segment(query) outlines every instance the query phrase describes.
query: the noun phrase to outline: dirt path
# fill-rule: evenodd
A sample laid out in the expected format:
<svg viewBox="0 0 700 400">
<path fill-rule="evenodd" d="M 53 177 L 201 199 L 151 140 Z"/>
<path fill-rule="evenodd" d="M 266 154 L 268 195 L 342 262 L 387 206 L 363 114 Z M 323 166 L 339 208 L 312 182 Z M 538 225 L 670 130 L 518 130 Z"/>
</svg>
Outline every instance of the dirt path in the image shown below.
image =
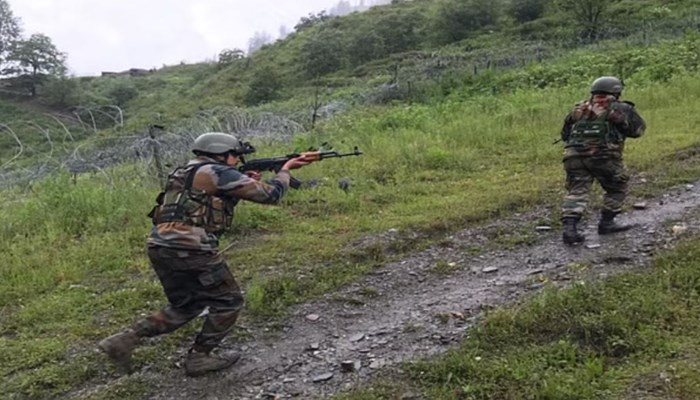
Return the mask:
<svg viewBox="0 0 700 400">
<path fill-rule="evenodd" d="M 488 227 L 461 231 L 452 236 L 450 242 L 424 251 L 399 262 L 387 264 L 361 280 L 321 299 L 301 305 L 293 309 L 282 330 L 271 333 L 263 328 L 249 328 L 254 340 L 233 346 L 243 351 L 243 357 L 232 370 L 197 379 L 185 378 L 183 372 L 175 369 L 166 376 L 145 372 L 140 373 L 160 390 L 152 399 L 241 399 L 324 398 L 365 381 L 377 371 L 407 360 L 442 352 L 456 345 L 474 323 L 481 310 L 515 300 L 542 287 L 545 280 L 564 285 L 578 277 L 570 266 L 574 263 L 590 265 L 585 273 L 587 277 L 603 277 L 620 271 L 645 265 L 656 250 L 674 245 L 680 229 L 697 230 L 697 225 L 686 221 L 684 227 L 675 227 L 669 220 L 683 221 L 700 206 L 700 185 L 688 185 L 672 190 L 664 196 L 649 203 L 646 209 L 628 212 L 620 221 L 640 224 L 636 229 L 616 235 L 597 237 L 594 220 L 586 227 L 587 241 L 584 246 L 568 248 L 560 244 L 560 231 L 541 228 L 534 233 L 539 236 L 535 244 L 506 251 L 494 251 L 470 256 L 464 249 L 471 243 L 484 243 Z M 514 229 L 529 221 L 524 217 L 498 223 L 500 229 Z M 343 372 L 341 366 L 344 361 L 350 361 L 352 372 Z M 439 270 L 450 270 L 449 274 L 440 274 Z"/>
</svg>

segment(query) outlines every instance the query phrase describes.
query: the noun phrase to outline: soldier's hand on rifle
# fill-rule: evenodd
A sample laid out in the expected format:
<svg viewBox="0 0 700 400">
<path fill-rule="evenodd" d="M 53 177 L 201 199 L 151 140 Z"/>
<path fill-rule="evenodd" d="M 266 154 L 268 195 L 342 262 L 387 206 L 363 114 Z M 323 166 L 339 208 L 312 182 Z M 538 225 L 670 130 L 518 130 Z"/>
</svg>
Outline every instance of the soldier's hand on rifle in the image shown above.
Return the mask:
<svg viewBox="0 0 700 400">
<path fill-rule="evenodd" d="M 298 157 L 293 158 L 288 161 L 283 165 L 282 169 L 289 170 L 297 169 L 316 161 L 320 160 L 320 151 L 314 151 L 312 152 L 304 152 Z"/>
<path fill-rule="evenodd" d="M 258 171 L 246 171 L 244 174 L 253 179 L 253 180 L 260 181 L 262 176 L 262 174 Z"/>
</svg>

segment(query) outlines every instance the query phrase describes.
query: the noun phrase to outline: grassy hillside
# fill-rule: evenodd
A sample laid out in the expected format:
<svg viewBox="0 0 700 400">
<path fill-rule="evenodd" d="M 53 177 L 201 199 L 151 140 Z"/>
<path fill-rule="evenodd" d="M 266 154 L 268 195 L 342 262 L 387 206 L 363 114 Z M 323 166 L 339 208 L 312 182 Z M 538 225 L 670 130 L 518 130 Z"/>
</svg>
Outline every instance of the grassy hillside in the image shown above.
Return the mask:
<svg viewBox="0 0 700 400">
<path fill-rule="evenodd" d="M 59 110 L 73 110 L 76 106 L 92 108 L 114 104 L 125 110 L 125 125 L 121 132 L 139 132 L 152 123 L 171 125 L 200 111 L 220 107 L 260 107 L 291 115 L 310 128 L 311 106 L 320 88 L 322 104 L 336 100 L 348 105 L 364 106 L 393 100 L 417 102 L 441 101 L 444 95 L 460 88 L 459 81 L 482 81 L 482 74 L 491 75 L 493 70 L 518 69 L 527 64 L 551 59 L 576 48 L 599 48 L 612 40 L 636 47 L 648 46 L 666 38 L 678 37 L 685 31 L 698 31 L 700 1 L 620 0 L 605 2 L 586 0 L 581 7 L 572 7 L 570 0 L 412 0 L 373 8 L 366 12 L 316 20 L 282 40 L 266 46 L 249 56 L 218 63 L 213 62 L 165 67 L 148 76 L 129 77 L 82 78 L 44 88 L 38 100 Z M 593 32 L 578 11 L 588 6 L 601 15 Z M 613 72 L 627 79 L 632 72 L 620 65 L 611 65 Z M 392 91 L 382 86 L 392 82 Z M 557 86 L 561 82 L 540 83 Z"/>
<path fill-rule="evenodd" d="M 313 20 L 286 38 L 266 46 L 249 56 L 231 60 L 165 67 L 150 75 L 48 80 L 35 99 L 17 101 L 16 97 L 3 99 L 0 116 L 8 129 L 0 138 L 0 165 L 13 161 L 5 170 L 18 170 L 51 154 L 56 168 L 85 139 L 141 134 L 153 123 L 175 128 L 185 119 L 219 108 L 245 108 L 289 117 L 309 131 L 315 108 L 321 123 L 339 112 L 392 103 L 425 104 L 441 103 L 454 92 L 465 98 L 483 93 L 508 92 L 518 87 L 558 87 L 572 85 L 576 86 L 600 73 L 614 73 L 633 85 L 637 79 L 656 81 L 665 79 L 683 65 L 662 66 L 638 50 L 695 31 L 700 27 L 700 1 L 622 0 L 607 2 L 587 0 L 584 6 L 598 7 L 601 16 L 593 33 L 569 0 L 416 0 L 399 2 L 342 17 Z M 543 66 L 575 49 L 600 54 L 593 68 L 583 68 L 575 56 L 558 71 Z M 608 48 L 618 53 L 612 60 L 607 57 Z M 653 70 L 641 72 L 653 63 Z"/>
<path fill-rule="evenodd" d="M 669 4 L 657 1 L 615 1 L 605 13 L 616 21 L 605 27 L 595 41 L 582 38 L 571 16 L 551 3 L 539 18 L 525 23 L 514 21 L 506 2 L 486 2 L 497 11 L 491 23 L 483 27 L 478 26 L 450 40 L 435 38 L 445 27 L 438 15 L 443 8 L 446 14 L 454 2 L 423 0 L 373 8 L 368 12 L 324 21 L 261 50 L 249 57 L 225 65 L 209 64 L 170 67 L 150 77 L 119 83 L 98 79 L 88 91 L 104 91 L 104 85 L 126 85 L 134 88 L 138 94 L 124 104 L 129 116 L 128 129 L 133 130 L 158 120 L 168 124 L 198 111 L 220 106 L 255 106 L 286 113 L 310 127 L 311 106 L 320 88 L 322 102 L 339 101 L 346 105 L 362 107 L 392 101 L 431 103 L 464 86 L 475 86 L 478 91 L 510 89 L 488 79 L 502 69 L 519 69 L 524 65 L 549 60 L 576 48 L 600 49 L 613 42 L 615 46 L 642 47 L 698 29 L 700 2 L 686 1 Z M 604 66 L 626 80 L 636 71 L 616 63 Z M 352 59 L 369 45 L 373 34 L 378 34 L 376 51 L 359 60 Z M 325 69 L 309 71 L 309 65 L 323 65 L 328 58 L 338 59 Z M 540 86 L 561 86 L 562 80 L 534 82 Z M 250 100 L 250 93 L 270 93 L 266 96 Z M 592 71 L 581 76 L 570 75 L 583 80 L 596 73 Z M 334 47 L 326 48 L 317 43 L 332 43 Z"/>
<path fill-rule="evenodd" d="M 551 204 L 552 215 L 542 215 L 542 222 L 555 224 L 562 183 L 559 147 L 550 145 L 568 104 L 577 100 L 583 89 L 524 89 L 512 94 L 449 101 L 437 106 L 400 106 L 363 111 L 337 119 L 322 137 L 312 136 L 298 140 L 312 142 L 323 139 L 358 145 L 368 153 L 361 159 L 329 160 L 303 171 L 302 177 L 330 177 L 317 189 L 293 192 L 279 209 L 247 204 L 239 206 L 235 232 L 223 239 L 241 243 L 228 254 L 229 263 L 245 287 L 248 305 L 246 318 L 276 314 L 288 305 L 331 289 L 371 269 L 377 263 L 399 255 L 464 224 L 508 214 L 539 204 Z M 74 184 L 66 176 L 34 185 L 32 194 L 8 194 L 0 214 L 0 233 L 7 249 L 0 256 L 2 338 L 3 378 L 11 392 L 32 398 L 42 398 L 105 375 L 108 369 L 91 349 L 98 339 L 163 303 L 164 299 L 143 255 L 143 240 L 149 228 L 145 215 L 156 187 L 136 178 L 125 166 L 110 182 L 101 176 L 85 177 Z M 630 144 L 628 161 L 632 171 L 646 175 L 648 183 L 635 187 L 634 197 L 654 194 L 668 185 L 696 178 L 700 165 L 694 160 L 674 157 L 677 152 L 697 145 L 694 111 L 700 102 L 700 79 L 682 75 L 667 81 L 628 91 L 651 126 L 647 136 Z M 347 246 L 363 236 L 392 229 L 399 229 L 401 239 L 388 248 Z M 181 344 L 191 330 L 186 329 L 156 347 L 149 347 L 137 354 L 137 362 L 155 363 L 156 368 L 168 368 L 158 362 L 161 350 Z M 338 190 L 333 180 L 343 176 L 351 176 L 354 183 L 348 193 Z M 309 248 L 310 241 L 324 245 Z"/>
<path fill-rule="evenodd" d="M 544 41 L 542 62 L 533 59 L 485 69 L 483 54 L 505 61 L 531 41 L 509 42 L 519 32 L 512 21 L 502 23 L 436 50 L 451 66 L 428 80 L 422 60 L 432 41 L 355 67 L 346 65 L 322 77 L 324 101 L 343 100 L 349 107 L 287 144 L 261 144 L 261 156 L 280 154 L 328 141 L 341 150 L 357 146 L 366 153 L 363 157 L 325 161 L 301 170 L 299 177 L 320 179 L 319 187 L 292 192 L 278 209 L 243 203 L 237 211 L 234 231 L 222 240 L 238 242 L 226 257 L 247 292 L 246 318 L 280 316 L 288 306 L 333 289 L 371 270 L 377 264 L 422 247 L 455 229 L 543 204 L 552 205 L 540 222 L 556 224 L 563 182 L 559 146 L 551 145 L 570 106 L 586 96 L 589 83 L 596 75 L 623 73 L 628 86 L 624 97 L 634 101 L 650 127 L 646 136 L 627 145 L 627 162 L 634 175 L 643 174 L 647 180 L 634 186 L 633 199 L 655 195 L 668 186 L 697 178 L 700 166 L 696 158 L 675 156 L 698 147 L 696 110 L 700 107 L 700 80 L 697 76 L 699 36 L 695 33 L 678 34 L 669 39 L 614 37 L 573 48 Z M 95 174 L 57 176 L 4 192 L 0 214 L 0 237 L 5 249 L 0 255 L 0 386 L 17 398 L 49 398 L 86 383 L 104 382 L 111 370 L 93 350 L 97 340 L 163 304 L 164 298 L 143 254 L 143 242 L 150 227 L 146 215 L 159 188 L 155 179 L 145 177 L 144 164 L 118 166 Z M 294 50 L 303 47 L 302 40 L 333 21 L 328 21 L 265 49 L 239 64 L 221 67 L 205 64 L 168 68 L 143 79 L 95 79 L 81 83 L 92 96 L 125 93 L 126 125 L 92 135 L 125 134 L 152 122 L 176 123 L 200 109 L 241 105 L 249 83 L 246 62 L 287 66 L 279 75 L 284 82 L 279 98 L 258 108 L 299 116 L 313 98 L 313 80 L 300 77 Z M 137 364 L 151 363 L 156 371 L 169 368 L 161 353 L 184 344 L 193 326 L 136 353 Z M 670 36 L 676 27 L 688 26 L 695 1 L 669 3 L 660 20 Z M 148 391 L 136 378 L 124 378 L 130 389 L 109 382 L 95 392 L 98 399 L 117 393 L 123 398 L 138 398 Z M 416 0 L 372 13 L 416 12 L 432 15 L 434 2 Z M 361 239 L 397 228 L 399 241 L 368 245 Z M 399 92 L 380 92 L 377 88 L 396 77 L 389 67 L 400 61 Z M 532 22 L 555 28 L 560 15 L 552 13 Z M 337 188 L 337 179 L 348 176 L 353 182 L 347 193 Z M 614 4 L 644 4 L 657 7 L 659 2 L 620 2 Z M 351 19 L 373 18 L 373 13 L 347 17 Z M 649 12 L 648 7 L 635 7 L 631 12 Z M 439 378 L 425 379 L 426 388 Z M 336 21 L 335 30 L 347 20 Z"/>
</svg>

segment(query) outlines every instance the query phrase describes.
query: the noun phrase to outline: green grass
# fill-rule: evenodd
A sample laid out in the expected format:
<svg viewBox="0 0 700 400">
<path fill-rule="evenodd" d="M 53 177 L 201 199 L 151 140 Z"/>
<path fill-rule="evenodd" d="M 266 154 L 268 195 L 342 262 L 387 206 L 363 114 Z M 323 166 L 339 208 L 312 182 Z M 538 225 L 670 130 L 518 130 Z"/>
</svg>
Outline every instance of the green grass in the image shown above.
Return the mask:
<svg viewBox="0 0 700 400">
<path fill-rule="evenodd" d="M 376 265 L 441 240 L 448 232 L 544 204 L 551 205 L 549 213 L 538 217 L 538 222 L 557 222 L 563 182 L 561 147 L 551 145 L 571 104 L 586 96 L 586 82 L 577 85 L 540 89 L 517 89 L 505 94 L 469 95 L 457 92 L 436 104 L 400 104 L 356 110 L 333 119 L 308 135 L 297 138 L 292 146 L 302 148 L 328 140 L 341 150 L 357 145 L 366 153 L 363 157 L 323 161 L 299 171 L 300 178 L 321 178 L 320 187 L 292 192 L 279 208 L 242 203 L 237 211 L 234 231 L 222 240 L 239 243 L 226 255 L 232 270 L 245 288 L 248 304 L 245 318 L 280 316 L 288 306 L 331 290 L 373 269 Z M 108 171 L 109 177 L 84 175 L 74 183 L 67 175 L 33 183 L 31 192 L 6 191 L 0 212 L 0 235 L 4 248 L 0 255 L 0 351 L 2 388 L 20 398 L 49 398 L 85 383 L 107 380 L 112 369 L 92 350 L 98 340 L 164 304 L 164 298 L 144 256 L 144 240 L 150 228 L 146 215 L 159 188 L 130 165 Z M 676 153 L 691 154 L 698 147 L 696 111 L 700 105 L 700 80 L 693 73 L 678 71 L 665 82 L 644 81 L 626 91 L 650 125 L 646 137 L 629 143 L 626 158 L 632 172 L 645 174 L 648 182 L 633 187 L 633 196 L 650 197 L 673 185 L 697 178 L 700 166 L 696 157 L 677 157 Z M 163 368 L 162 353 L 187 344 L 188 335 L 196 328 L 191 326 L 156 345 L 137 352 L 137 364 Z M 380 235 L 394 228 L 398 239 L 361 246 L 366 235 Z M 509 247 L 527 244 L 532 238 L 517 233 L 500 244 Z M 577 342 L 564 340 L 555 350 L 566 355 L 577 349 Z M 337 179 L 347 176 L 354 182 L 347 193 L 337 188 Z M 279 147 L 263 149 L 261 156 L 286 153 L 292 149 Z M 436 266 L 436 273 L 449 273 L 449 264 Z M 108 384 L 98 396 L 114 395 Z M 523 357 L 536 357 L 536 350 Z"/>
<path fill-rule="evenodd" d="M 493 311 L 484 318 L 460 347 L 439 358 L 405 364 L 403 373 L 392 377 L 393 383 L 379 382 L 372 386 L 337 398 L 346 400 L 361 399 L 399 399 L 406 392 L 421 393 L 428 399 L 631 399 L 695 399 L 700 397 L 700 374 L 697 369 L 700 364 L 700 334 L 700 272 L 697 268 L 697 261 L 700 256 L 700 239 L 695 238 L 655 259 L 651 270 L 624 274 L 604 281 L 575 284 L 570 289 L 548 289 L 518 306 Z"/>
</svg>

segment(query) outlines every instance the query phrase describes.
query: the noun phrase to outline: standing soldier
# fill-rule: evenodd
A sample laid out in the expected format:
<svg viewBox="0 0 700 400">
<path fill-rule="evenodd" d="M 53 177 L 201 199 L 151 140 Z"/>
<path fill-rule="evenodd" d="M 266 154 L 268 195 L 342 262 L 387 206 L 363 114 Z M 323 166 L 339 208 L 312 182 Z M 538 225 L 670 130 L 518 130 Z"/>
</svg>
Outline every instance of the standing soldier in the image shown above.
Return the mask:
<svg viewBox="0 0 700 400">
<path fill-rule="evenodd" d="M 205 133 L 195 140 L 192 149 L 197 157 L 184 166 L 176 169 L 169 175 L 164 191 L 158 196 L 158 204 L 152 211 L 154 226 L 148 239 L 148 255 L 169 302 L 167 306 L 122 332 L 113 335 L 99 342 L 99 348 L 128 373 L 131 369 L 131 353 L 143 337 L 150 337 L 171 332 L 192 320 L 208 308 L 208 313 L 202 327 L 186 357 L 185 370 L 187 375 L 196 376 L 230 367 L 241 355 L 234 353 L 216 355 L 212 352 L 232 329 L 244 302 L 240 289 L 218 249 L 218 237 L 232 222 L 233 210 L 240 199 L 266 204 L 277 204 L 288 190 L 291 170 L 304 166 L 318 159 L 318 152 L 309 152 L 288 161 L 273 179 L 263 183 L 258 172 L 241 173 L 234 167 L 242 156 L 255 150 L 231 135 L 223 133 Z"/>
<path fill-rule="evenodd" d="M 615 216 L 620 213 L 628 191 L 628 176 L 625 171 L 622 155 L 626 138 L 637 138 L 643 135 L 646 123 L 636 111 L 633 103 L 619 100 L 624 85 L 617 77 L 604 76 L 595 80 L 592 85 L 590 98 L 577 105 L 566 117 L 561 133 L 561 138 L 565 142 L 564 161 L 567 194 L 563 203 L 562 220 L 564 225 L 563 240 L 566 245 L 581 244 L 585 238 L 576 228 L 585 209 L 587 198 L 595 178 L 605 191 L 604 202 L 598 227 L 598 234 L 607 234 L 629 230 L 632 225 L 619 225 L 614 220 Z"/>
</svg>

